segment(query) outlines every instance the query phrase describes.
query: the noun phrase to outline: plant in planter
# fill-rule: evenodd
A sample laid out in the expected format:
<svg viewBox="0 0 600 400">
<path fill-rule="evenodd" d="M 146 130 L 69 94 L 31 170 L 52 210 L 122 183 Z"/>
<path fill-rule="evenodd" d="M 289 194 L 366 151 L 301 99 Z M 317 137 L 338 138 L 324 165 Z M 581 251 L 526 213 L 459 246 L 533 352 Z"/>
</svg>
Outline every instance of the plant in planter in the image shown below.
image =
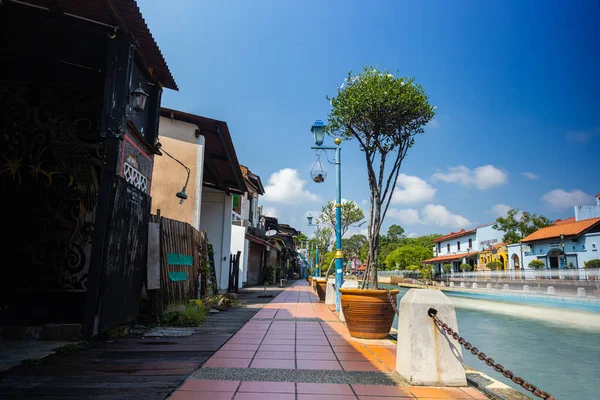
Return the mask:
<svg viewBox="0 0 600 400">
<path fill-rule="evenodd" d="M 326 288 L 328 279 L 326 278 L 316 278 L 315 281 L 315 285 L 316 291 L 320 301 L 325 301 L 326 293 Z"/>
<path fill-rule="evenodd" d="M 444 264 L 442 267 L 443 270 L 445 274 L 450 274 L 452 270 L 452 265 L 450 264 Z"/>
<path fill-rule="evenodd" d="M 394 312 L 386 291 L 377 290 L 377 269 L 381 237 L 379 233 L 384 220 L 395 188 L 401 165 L 409 150 L 415 144 L 415 137 L 424 132 L 424 126 L 434 118 L 436 108 L 429 104 L 427 95 L 422 87 L 415 83 L 414 79 L 396 76 L 387 71 L 381 71 L 367 65 L 356 77 L 350 72 L 334 97 L 329 98 L 332 108 L 328 118 L 328 133 L 339 136 L 343 140 L 356 140 L 365 157 L 370 196 L 370 204 L 367 229 L 368 233 L 368 251 L 366 265 L 366 278 L 361 289 L 340 289 L 342 308 L 351 335 L 355 337 L 370 338 L 383 338 L 388 335 L 394 316 Z M 371 290 L 364 289 L 367 281 L 370 281 Z M 395 290 L 390 293 L 394 299 L 399 291 Z"/>
<path fill-rule="evenodd" d="M 540 270 L 545 268 L 545 265 L 543 261 L 539 260 L 535 259 L 537 260 L 532 260 L 528 265 L 529 267 L 535 270 Z"/>
<path fill-rule="evenodd" d="M 584 266 L 583 267 L 588 273 L 589 278 L 593 280 L 595 279 L 599 269 L 600 269 L 600 259 L 593 259 L 586 262 L 584 262 Z"/>
<path fill-rule="evenodd" d="M 503 269 L 503 265 L 500 261 L 495 260 L 488 262 L 486 265 L 487 268 L 492 271 L 498 271 Z"/>
<path fill-rule="evenodd" d="M 461 267 L 459 267 L 462 272 L 469 272 L 473 270 L 473 266 L 472 266 L 469 264 L 464 263 L 459 266 Z"/>
</svg>

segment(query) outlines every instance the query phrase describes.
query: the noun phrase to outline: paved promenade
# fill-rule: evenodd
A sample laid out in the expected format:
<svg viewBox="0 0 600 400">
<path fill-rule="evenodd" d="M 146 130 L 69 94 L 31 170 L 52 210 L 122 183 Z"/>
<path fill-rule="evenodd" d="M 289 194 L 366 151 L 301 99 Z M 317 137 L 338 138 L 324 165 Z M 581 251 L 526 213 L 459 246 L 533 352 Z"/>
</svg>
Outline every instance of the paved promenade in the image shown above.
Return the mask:
<svg viewBox="0 0 600 400">
<path fill-rule="evenodd" d="M 199 369 L 170 397 L 174 400 L 202 399 L 219 400 L 223 399 L 246 400 L 254 399 L 271 400 L 351 400 L 434 399 L 487 399 L 474 388 L 437 388 L 409 386 L 395 371 L 396 348 L 394 342 L 387 340 L 366 341 L 351 338 L 345 326 L 327 306 L 320 302 L 306 282 L 299 281 L 281 293 L 260 311 Z"/>
</svg>

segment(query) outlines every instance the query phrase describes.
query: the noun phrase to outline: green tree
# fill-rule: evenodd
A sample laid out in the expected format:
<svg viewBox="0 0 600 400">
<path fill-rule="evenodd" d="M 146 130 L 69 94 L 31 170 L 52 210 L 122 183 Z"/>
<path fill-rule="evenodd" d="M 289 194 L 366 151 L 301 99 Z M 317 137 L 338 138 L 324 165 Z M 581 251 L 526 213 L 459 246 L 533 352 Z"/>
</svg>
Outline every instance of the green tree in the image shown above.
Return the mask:
<svg viewBox="0 0 600 400">
<path fill-rule="evenodd" d="M 432 250 L 424 247 L 406 245 L 408 246 L 402 246 L 397 248 L 388 255 L 385 260 L 385 264 L 391 269 L 406 269 L 407 266 L 420 264 L 424 260 L 431 258 L 433 254 Z"/>
<path fill-rule="evenodd" d="M 525 211 L 522 212 L 517 209 L 509 209 L 506 217 L 501 217 L 497 218 L 496 222 L 493 226 L 493 228 L 504 232 L 503 241 L 508 244 L 518 243 L 522 239 L 541 228 L 552 225 L 555 222 L 542 215 L 532 214 Z"/>
<path fill-rule="evenodd" d="M 364 225 L 364 213 L 361 207 L 355 201 L 342 201 L 341 206 L 341 233 L 343 237 L 351 226 L 360 226 Z M 319 217 L 322 222 L 328 224 L 335 232 L 336 226 L 336 209 L 334 201 L 330 201 L 322 206 L 320 217 Z"/>
<path fill-rule="evenodd" d="M 356 234 L 348 238 L 342 238 L 342 244 L 344 251 L 345 256 L 349 259 L 354 258 L 360 258 L 361 249 L 366 242 L 367 244 L 367 237 L 361 234 Z"/>
<path fill-rule="evenodd" d="M 330 249 L 332 245 L 333 241 L 333 230 L 329 227 L 325 226 L 320 228 L 316 231 L 315 240 L 319 250 L 319 264 L 320 266 L 325 255 Z"/>
<path fill-rule="evenodd" d="M 405 238 L 404 232 L 405 232 L 403 228 L 399 225 L 393 224 L 388 229 L 386 236 L 389 241 L 396 242 L 400 240 Z"/>
<path fill-rule="evenodd" d="M 469 264 L 464 263 L 460 265 L 459 269 L 464 272 L 472 271 L 474 267 Z"/>
<path fill-rule="evenodd" d="M 489 262 L 486 265 L 487 268 L 493 271 L 503 270 L 503 265 L 500 261 L 494 260 Z"/>
<path fill-rule="evenodd" d="M 368 231 L 369 249 L 367 261 L 367 276 L 370 276 L 371 287 L 377 288 L 377 269 L 380 233 L 395 187 L 401 165 L 409 150 L 415 144 L 415 136 L 424 132 L 424 126 L 434 118 L 436 108 L 429 104 L 428 97 L 423 88 L 415 82 L 414 78 L 401 77 L 367 66 L 356 77 L 350 72 L 347 78 L 334 97 L 329 98 L 332 108 L 328 117 L 328 132 L 345 140 L 357 140 L 365 158 L 370 195 L 370 205 L 368 223 Z"/>
</svg>

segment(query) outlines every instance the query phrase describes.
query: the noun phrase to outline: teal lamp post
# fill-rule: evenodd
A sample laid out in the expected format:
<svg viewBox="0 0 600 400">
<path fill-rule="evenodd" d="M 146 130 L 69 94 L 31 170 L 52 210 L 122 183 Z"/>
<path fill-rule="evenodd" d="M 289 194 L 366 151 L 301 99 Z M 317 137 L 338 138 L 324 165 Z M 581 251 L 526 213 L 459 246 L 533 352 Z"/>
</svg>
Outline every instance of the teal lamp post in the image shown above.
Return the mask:
<svg viewBox="0 0 600 400">
<path fill-rule="evenodd" d="M 319 255 L 318 244 L 315 239 L 315 268 L 314 277 L 319 277 Z M 319 222 L 317 219 L 315 224 L 312 223 L 313 217 L 314 216 L 310 215 L 308 217 L 307 215 L 308 226 L 313 227 L 317 227 L 317 233 L 318 231 Z"/>
<path fill-rule="evenodd" d="M 321 120 L 316 120 L 311 129 L 314 136 L 315 145 L 310 149 L 327 151 L 328 150 L 335 150 L 336 187 L 336 228 L 335 232 L 336 236 L 335 269 L 336 275 L 335 283 L 336 295 L 336 311 L 340 312 L 340 289 L 343 283 L 343 258 L 341 234 L 341 146 L 341 139 L 337 138 L 333 139 L 337 147 L 331 147 L 323 146 L 326 126 Z M 312 179 L 316 182 L 323 182 L 320 180 Z"/>
</svg>

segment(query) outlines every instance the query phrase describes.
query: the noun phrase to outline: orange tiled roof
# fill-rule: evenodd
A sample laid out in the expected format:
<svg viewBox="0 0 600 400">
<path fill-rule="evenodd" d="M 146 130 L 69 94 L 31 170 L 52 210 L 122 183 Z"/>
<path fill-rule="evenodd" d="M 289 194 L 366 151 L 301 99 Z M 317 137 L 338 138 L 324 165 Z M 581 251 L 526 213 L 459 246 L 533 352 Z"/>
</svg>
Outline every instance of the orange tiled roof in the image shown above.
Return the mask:
<svg viewBox="0 0 600 400">
<path fill-rule="evenodd" d="M 574 222 L 554 225 L 540 229 L 524 238 L 522 242 L 529 242 L 533 241 L 560 237 L 561 233 L 565 236 L 572 236 L 579 235 L 596 224 L 600 223 L 600 218 L 593 218 Z"/>
<path fill-rule="evenodd" d="M 434 241 L 435 243 L 450 239 L 467 235 L 476 232 L 476 229 L 471 230 L 467 231 L 464 229 L 462 229 L 458 232 L 451 232 L 450 234 L 436 238 Z"/>
<path fill-rule="evenodd" d="M 459 260 L 467 256 L 471 256 L 477 254 L 474 252 L 470 253 L 467 253 L 455 254 L 440 256 L 426 260 L 422 262 L 426 264 L 445 261 Z"/>
</svg>

